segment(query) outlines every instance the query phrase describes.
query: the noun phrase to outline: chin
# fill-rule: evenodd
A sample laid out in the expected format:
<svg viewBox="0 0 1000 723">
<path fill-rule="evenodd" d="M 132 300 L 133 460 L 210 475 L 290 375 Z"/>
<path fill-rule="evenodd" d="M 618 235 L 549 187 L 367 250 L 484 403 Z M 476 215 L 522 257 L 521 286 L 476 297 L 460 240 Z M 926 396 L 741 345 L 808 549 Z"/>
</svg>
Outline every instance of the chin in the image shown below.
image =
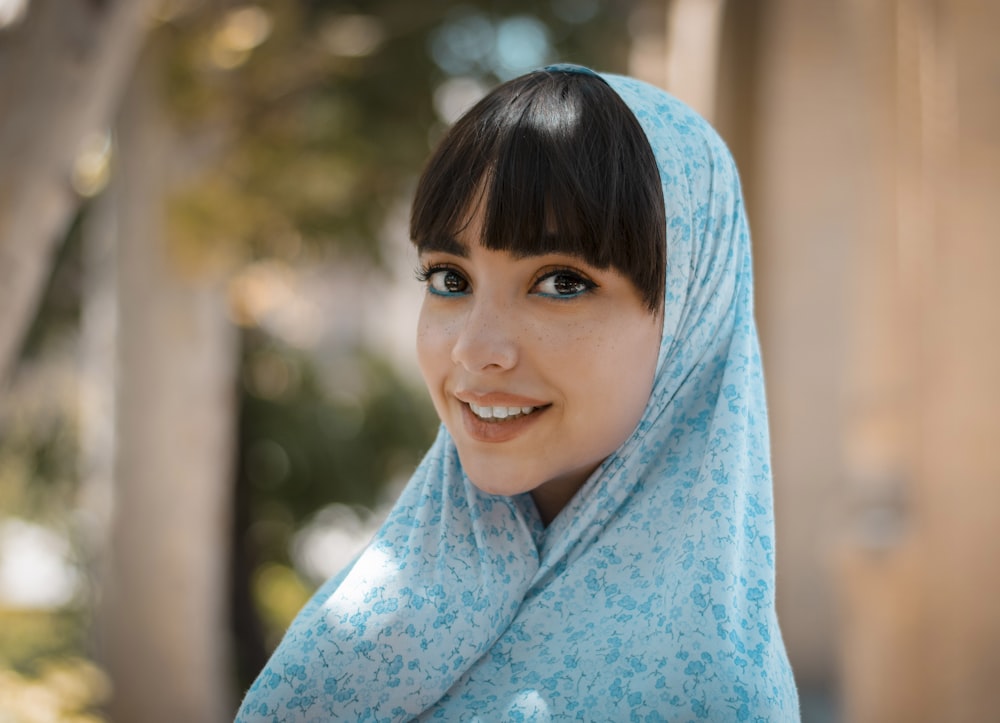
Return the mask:
<svg viewBox="0 0 1000 723">
<path fill-rule="evenodd" d="M 528 491 L 533 487 L 529 485 L 510 485 L 510 476 L 498 476 L 494 470 L 491 474 L 480 471 L 466 469 L 466 474 L 474 486 L 486 494 L 502 496 L 512 496 Z"/>
<path fill-rule="evenodd" d="M 478 475 L 468 474 L 469 478 L 473 485 L 481 491 L 490 495 L 509 496 L 520 493 L 523 490 L 513 489 L 499 481 Z"/>
</svg>

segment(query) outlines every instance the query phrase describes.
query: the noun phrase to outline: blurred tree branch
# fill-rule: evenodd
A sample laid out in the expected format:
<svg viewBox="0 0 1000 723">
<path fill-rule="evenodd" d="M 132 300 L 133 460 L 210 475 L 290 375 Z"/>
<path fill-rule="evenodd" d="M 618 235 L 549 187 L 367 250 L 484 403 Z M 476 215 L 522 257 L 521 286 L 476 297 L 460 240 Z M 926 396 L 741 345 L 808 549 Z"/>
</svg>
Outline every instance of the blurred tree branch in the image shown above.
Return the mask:
<svg viewBox="0 0 1000 723">
<path fill-rule="evenodd" d="M 5 321 L 0 327 L 0 385 L 6 380 L 17 358 L 23 335 L 32 319 L 56 247 L 82 200 L 73 184 L 74 162 L 89 135 L 106 132 L 146 32 L 146 21 L 156 0 L 108 0 L 98 3 L 87 0 L 32 0 L 24 23 L 0 34 L 0 108 L 4 109 L 0 125 L 0 308 L 4 309 Z"/>
</svg>

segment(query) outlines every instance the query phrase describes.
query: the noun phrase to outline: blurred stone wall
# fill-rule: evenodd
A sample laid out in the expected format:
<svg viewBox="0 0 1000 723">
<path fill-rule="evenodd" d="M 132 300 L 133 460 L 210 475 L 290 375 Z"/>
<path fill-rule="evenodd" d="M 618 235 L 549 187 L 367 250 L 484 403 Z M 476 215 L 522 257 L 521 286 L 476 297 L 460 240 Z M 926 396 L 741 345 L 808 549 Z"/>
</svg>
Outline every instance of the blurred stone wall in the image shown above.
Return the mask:
<svg viewBox="0 0 1000 723">
<path fill-rule="evenodd" d="M 996 440 L 1000 387 L 1000 237 L 993 222 L 1000 186 L 1000 46 L 991 35 L 1000 25 L 1000 4 L 962 0 L 895 0 L 891 2 L 771 0 L 758 3 L 728 3 L 717 121 L 740 159 L 756 241 L 758 311 L 769 387 L 778 521 L 779 615 L 807 706 L 812 692 L 840 695 L 839 717 L 847 721 L 982 721 L 995 719 L 1000 702 L 1000 535 L 1000 447 Z"/>
</svg>

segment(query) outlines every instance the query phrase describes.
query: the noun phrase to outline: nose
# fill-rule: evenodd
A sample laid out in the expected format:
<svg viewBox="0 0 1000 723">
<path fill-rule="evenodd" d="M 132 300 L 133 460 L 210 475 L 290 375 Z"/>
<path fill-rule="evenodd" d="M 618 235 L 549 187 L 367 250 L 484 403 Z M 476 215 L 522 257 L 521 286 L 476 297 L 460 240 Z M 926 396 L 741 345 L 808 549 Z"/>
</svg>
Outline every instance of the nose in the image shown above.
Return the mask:
<svg viewBox="0 0 1000 723">
<path fill-rule="evenodd" d="M 518 341 L 511 311 L 502 305 L 479 298 L 472 303 L 452 347 L 451 356 L 453 362 L 472 372 L 503 371 L 513 368 L 518 362 Z"/>
</svg>

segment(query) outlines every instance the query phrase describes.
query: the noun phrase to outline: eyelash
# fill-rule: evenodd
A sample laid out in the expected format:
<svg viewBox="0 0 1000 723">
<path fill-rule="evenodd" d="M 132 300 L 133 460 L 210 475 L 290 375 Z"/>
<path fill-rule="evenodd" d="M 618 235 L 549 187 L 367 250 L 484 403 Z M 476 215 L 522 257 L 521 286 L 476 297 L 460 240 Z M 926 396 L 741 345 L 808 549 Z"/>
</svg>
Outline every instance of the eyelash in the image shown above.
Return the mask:
<svg viewBox="0 0 1000 723">
<path fill-rule="evenodd" d="M 557 268 L 548 271 L 535 280 L 532 284 L 532 290 L 543 282 L 556 277 L 566 277 L 570 279 L 572 284 L 582 287 L 573 294 L 561 294 L 539 293 L 542 297 L 559 300 L 573 299 L 593 291 L 598 285 L 578 272 L 568 268 Z M 450 272 L 460 277 L 467 288 L 469 283 L 462 272 L 449 264 L 435 264 L 417 268 L 416 277 L 418 281 L 427 285 L 428 292 L 440 296 L 448 297 L 457 296 L 464 296 L 468 291 L 445 292 L 432 288 L 431 281 L 437 273 Z"/>
<path fill-rule="evenodd" d="M 560 299 L 572 299 L 592 292 L 598 285 L 579 273 L 570 269 L 558 268 L 545 273 L 533 283 L 532 288 L 536 287 L 543 282 L 552 279 L 559 277 L 565 277 L 571 280 L 573 285 L 581 287 L 579 290 L 571 294 L 539 294 L 545 298 Z"/>
<path fill-rule="evenodd" d="M 468 281 L 460 271 L 451 265 L 445 264 L 436 264 L 419 268 L 416 273 L 417 280 L 422 283 L 426 284 L 428 292 L 436 295 L 445 297 L 463 295 L 468 292 L 443 292 L 435 290 L 431 285 L 431 281 L 436 274 L 444 272 L 451 272 L 458 276 L 468 285 Z"/>
</svg>

